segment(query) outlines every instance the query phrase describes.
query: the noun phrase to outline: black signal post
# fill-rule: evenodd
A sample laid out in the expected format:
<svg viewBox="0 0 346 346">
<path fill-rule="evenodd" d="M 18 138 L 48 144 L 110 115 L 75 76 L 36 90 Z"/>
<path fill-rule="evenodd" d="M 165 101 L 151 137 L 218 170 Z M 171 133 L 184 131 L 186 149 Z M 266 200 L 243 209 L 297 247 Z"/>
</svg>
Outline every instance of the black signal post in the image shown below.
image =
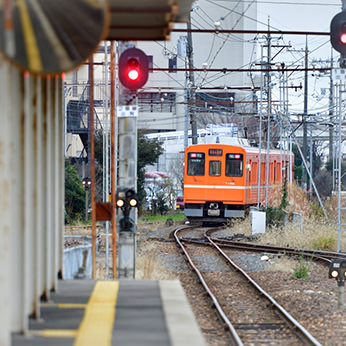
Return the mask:
<svg viewBox="0 0 346 346">
<path fill-rule="evenodd" d="M 123 86 L 133 91 L 142 88 L 148 80 L 148 75 L 149 61 L 147 56 L 144 52 L 139 49 L 135 48 L 129 48 L 124 51 L 120 56 L 119 61 L 119 66 L 118 73 L 119 79 Z"/>
<path fill-rule="evenodd" d="M 136 192 L 132 189 L 120 189 L 117 194 L 116 203 L 116 207 L 121 209 L 123 213 L 123 217 L 120 218 L 119 223 L 120 228 L 120 232 L 135 232 L 135 224 L 134 220 L 130 217 L 130 213 L 132 208 L 138 208 L 138 200 Z"/>
<path fill-rule="evenodd" d="M 334 261 L 330 264 L 329 271 L 329 275 L 328 275 L 330 279 L 334 279 L 337 281 L 338 289 L 338 309 L 343 311 L 344 307 L 344 289 L 346 278 L 346 259 L 342 258 L 337 258 L 333 260 Z"/>
<path fill-rule="evenodd" d="M 343 10 L 343 11 L 339 13 L 332 19 L 330 27 L 330 40 L 333 47 L 336 50 L 341 54 L 340 59 L 340 67 L 345 69 L 346 65 L 346 10 Z"/>
</svg>

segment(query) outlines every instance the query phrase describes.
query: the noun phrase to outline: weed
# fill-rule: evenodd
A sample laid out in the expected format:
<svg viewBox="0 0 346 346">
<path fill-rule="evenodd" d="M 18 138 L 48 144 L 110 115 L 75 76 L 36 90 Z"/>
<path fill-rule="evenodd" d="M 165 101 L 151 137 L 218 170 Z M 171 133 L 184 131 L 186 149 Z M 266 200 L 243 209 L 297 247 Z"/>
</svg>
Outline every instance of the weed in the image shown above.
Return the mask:
<svg viewBox="0 0 346 346">
<path fill-rule="evenodd" d="M 301 279 L 307 279 L 309 276 L 309 272 L 311 261 L 311 260 L 308 262 L 306 262 L 302 257 L 299 262 L 293 270 L 294 272 L 294 278 Z"/>
<path fill-rule="evenodd" d="M 317 250 L 324 250 L 333 251 L 336 247 L 336 239 L 331 236 L 326 235 L 322 235 L 313 241 L 313 248 Z"/>
</svg>

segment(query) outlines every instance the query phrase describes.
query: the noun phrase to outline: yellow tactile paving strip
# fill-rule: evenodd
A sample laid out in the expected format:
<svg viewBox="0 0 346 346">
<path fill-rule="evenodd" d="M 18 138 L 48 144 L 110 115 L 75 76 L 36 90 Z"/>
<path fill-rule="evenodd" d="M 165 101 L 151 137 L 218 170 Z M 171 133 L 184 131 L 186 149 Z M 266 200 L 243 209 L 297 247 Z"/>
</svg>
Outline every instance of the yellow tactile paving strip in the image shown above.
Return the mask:
<svg viewBox="0 0 346 346">
<path fill-rule="evenodd" d="M 49 329 L 38 331 L 31 330 L 30 334 L 43 337 L 52 338 L 75 338 L 74 346 L 110 346 L 112 341 L 113 323 L 114 325 L 116 303 L 119 289 L 119 281 L 97 281 L 87 304 L 47 304 L 47 306 L 56 306 L 63 309 L 69 309 L 73 308 L 80 309 L 86 308 L 83 319 L 80 324 L 78 330 L 58 330 Z"/>
<path fill-rule="evenodd" d="M 114 320 L 115 318 L 115 309 L 119 286 L 119 282 L 115 281 L 97 281 L 86 308 L 84 317 L 79 327 L 77 335 L 73 346 L 88 346 L 86 345 L 95 346 L 95 345 L 102 346 L 111 345 Z"/>
</svg>

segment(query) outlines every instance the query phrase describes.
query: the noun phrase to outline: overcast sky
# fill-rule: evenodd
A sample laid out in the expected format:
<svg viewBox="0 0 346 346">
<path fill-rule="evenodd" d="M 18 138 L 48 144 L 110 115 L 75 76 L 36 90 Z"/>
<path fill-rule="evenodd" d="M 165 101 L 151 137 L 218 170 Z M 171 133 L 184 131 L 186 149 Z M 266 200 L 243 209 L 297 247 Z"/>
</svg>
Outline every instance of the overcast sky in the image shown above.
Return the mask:
<svg viewBox="0 0 346 346">
<path fill-rule="evenodd" d="M 341 0 L 329 0 L 325 1 L 319 0 L 289 0 L 283 1 L 267 0 L 258 0 L 258 29 L 263 29 L 267 25 L 269 17 L 270 24 L 273 29 L 286 30 L 309 31 L 316 31 L 329 32 L 330 28 L 330 23 L 332 19 L 337 13 L 341 11 L 342 5 Z M 309 50 L 312 50 L 321 45 L 324 47 L 314 52 L 314 56 L 321 55 L 325 57 L 330 55 L 330 45 L 322 43 L 329 41 L 329 37 L 309 36 Z M 305 45 L 305 37 L 291 36 L 286 36 L 285 39 L 291 41 L 295 48 L 303 48 Z"/>
</svg>

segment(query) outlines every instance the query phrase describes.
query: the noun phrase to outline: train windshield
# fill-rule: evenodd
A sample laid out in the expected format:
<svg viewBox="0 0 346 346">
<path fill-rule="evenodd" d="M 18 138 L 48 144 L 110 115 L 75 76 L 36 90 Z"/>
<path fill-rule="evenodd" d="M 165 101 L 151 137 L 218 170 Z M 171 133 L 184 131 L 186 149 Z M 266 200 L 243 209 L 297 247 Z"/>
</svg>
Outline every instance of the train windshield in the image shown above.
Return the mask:
<svg viewBox="0 0 346 346">
<path fill-rule="evenodd" d="M 187 174 L 190 176 L 204 176 L 205 172 L 205 154 L 203 153 L 199 153 L 191 152 L 193 153 L 188 153 L 188 161 Z"/>
<path fill-rule="evenodd" d="M 220 176 L 221 174 L 221 161 L 214 161 L 214 160 L 209 162 L 209 175 L 212 176 Z"/>
<path fill-rule="evenodd" d="M 239 177 L 243 176 L 243 155 L 241 154 L 226 154 L 226 176 Z"/>
</svg>

